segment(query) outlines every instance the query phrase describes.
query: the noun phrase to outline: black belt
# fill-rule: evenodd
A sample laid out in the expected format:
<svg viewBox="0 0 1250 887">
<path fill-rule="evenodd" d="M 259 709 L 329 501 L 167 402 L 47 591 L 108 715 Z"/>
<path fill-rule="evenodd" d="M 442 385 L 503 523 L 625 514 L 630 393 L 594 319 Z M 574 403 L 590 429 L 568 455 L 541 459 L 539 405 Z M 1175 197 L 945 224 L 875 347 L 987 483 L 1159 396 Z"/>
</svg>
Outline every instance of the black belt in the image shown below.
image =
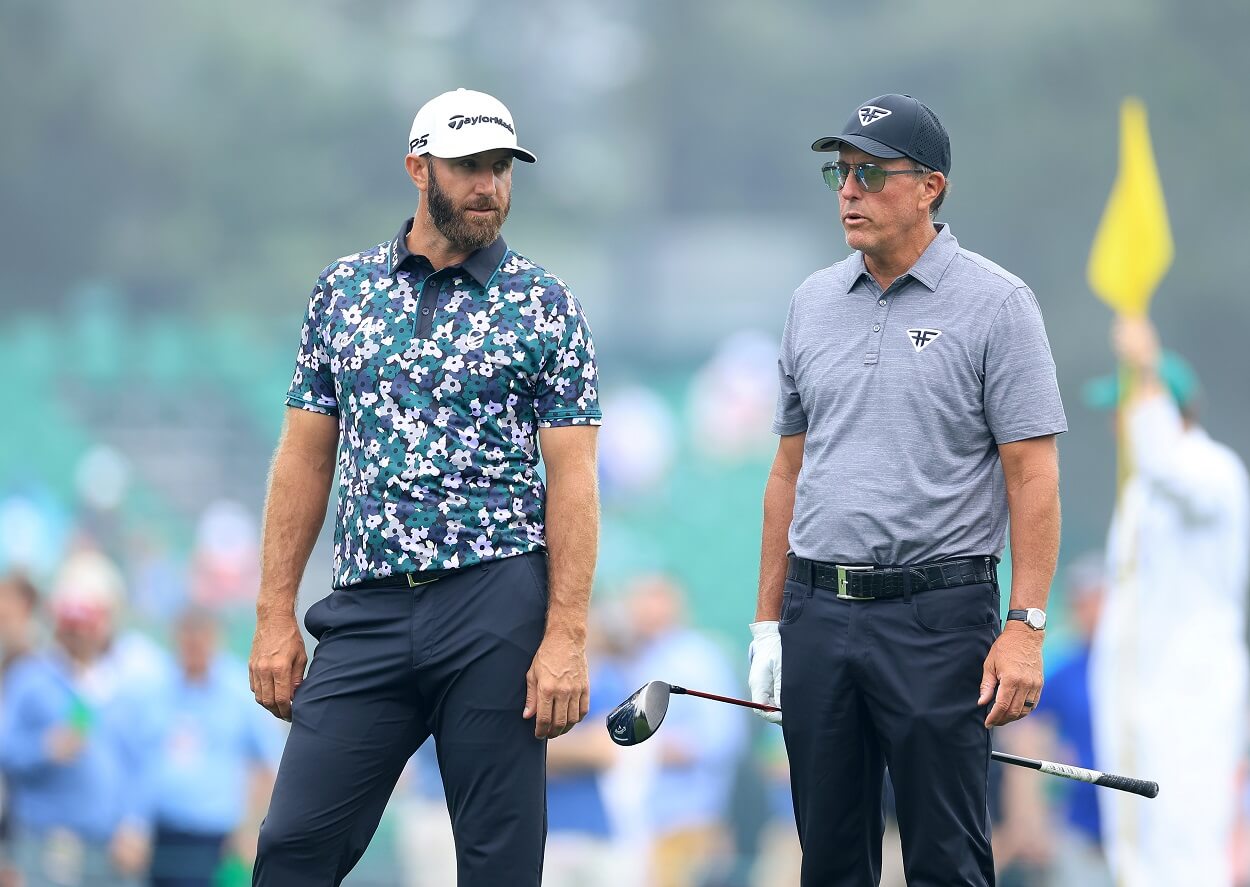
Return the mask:
<svg viewBox="0 0 1250 887">
<path fill-rule="evenodd" d="M 809 570 L 813 586 L 837 592 L 839 599 L 864 600 L 897 598 L 904 596 L 908 577 L 911 593 L 996 581 L 996 558 L 985 556 L 952 559 L 903 567 L 835 564 L 810 560 L 792 554 L 788 556 L 787 579 L 808 582 Z"/>
<path fill-rule="evenodd" d="M 353 590 L 386 589 L 401 589 L 421 586 L 460 572 L 465 568 L 457 568 L 425 570 L 414 573 L 403 573 L 390 576 L 366 580 L 348 585 L 342 588 Z"/>
</svg>

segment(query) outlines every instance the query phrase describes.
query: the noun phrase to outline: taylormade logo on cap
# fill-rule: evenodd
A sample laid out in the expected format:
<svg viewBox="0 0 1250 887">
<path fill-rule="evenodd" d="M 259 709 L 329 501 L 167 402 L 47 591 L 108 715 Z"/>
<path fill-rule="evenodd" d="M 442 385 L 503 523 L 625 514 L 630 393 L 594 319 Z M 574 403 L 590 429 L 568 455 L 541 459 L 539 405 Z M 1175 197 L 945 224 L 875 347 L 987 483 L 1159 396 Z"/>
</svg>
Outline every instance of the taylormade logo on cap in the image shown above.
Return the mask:
<svg viewBox="0 0 1250 887">
<path fill-rule="evenodd" d="M 515 131 L 511 123 L 503 118 L 497 117 L 480 115 L 473 117 L 467 117 L 458 114 L 452 116 L 448 122 L 448 126 L 456 131 L 467 125 L 472 125 L 482 123 L 493 123 L 502 126 L 515 136 Z"/>
<path fill-rule="evenodd" d="M 409 153 L 430 155 L 442 158 L 456 158 L 496 149 L 508 149 L 518 159 L 532 163 L 537 159 L 534 154 L 518 145 L 512 116 L 502 102 L 488 94 L 461 88 L 438 96 L 426 103 L 417 113 L 410 132 Z"/>
</svg>

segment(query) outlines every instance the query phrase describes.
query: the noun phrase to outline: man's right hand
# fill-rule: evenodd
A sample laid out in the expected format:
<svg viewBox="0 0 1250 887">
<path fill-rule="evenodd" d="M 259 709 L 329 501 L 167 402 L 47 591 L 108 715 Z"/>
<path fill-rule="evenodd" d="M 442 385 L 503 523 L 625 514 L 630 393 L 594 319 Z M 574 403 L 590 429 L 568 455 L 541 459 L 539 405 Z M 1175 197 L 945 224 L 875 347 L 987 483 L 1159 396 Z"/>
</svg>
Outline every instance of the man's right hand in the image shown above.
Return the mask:
<svg viewBox="0 0 1250 887">
<path fill-rule="evenodd" d="M 753 639 L 749 648 L 750 668 L 748 681 L 753 702 L 780 707 L 782 650 L 777 621 L 763 621 L 750 624 Z M 756 709 L 755 713 L 771 723 L 782 724 L 782 712 L 767 712 Z"/>
<path fill-rule="evenodd" d="M 294 613 L 284 613 L 280 615 L 258 618 L 249 663 L 250 684 L 257 702 L 277 717 L 291 721 L 291 704 L 295 691 L 303 679 L 307 662 L 305 645 Z"/>
</svg>

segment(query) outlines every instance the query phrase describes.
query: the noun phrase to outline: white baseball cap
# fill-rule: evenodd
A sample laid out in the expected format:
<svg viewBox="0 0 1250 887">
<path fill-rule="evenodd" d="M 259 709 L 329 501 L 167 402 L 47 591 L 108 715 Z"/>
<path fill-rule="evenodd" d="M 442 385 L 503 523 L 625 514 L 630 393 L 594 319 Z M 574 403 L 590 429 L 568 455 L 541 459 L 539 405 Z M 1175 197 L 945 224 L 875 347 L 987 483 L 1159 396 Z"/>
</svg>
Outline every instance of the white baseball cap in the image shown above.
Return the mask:
<svg viewBox="0 0 1250 887">
<path fill-rule="evenodd" d="M 438 95 L 426 103 L 416 114 L 410 132 L 409 153 L 430 155 L 442 158 L 462 157 L 484 151 L 503 148 L 510 149 L 516 158 L 533 164 L 537 159 L 534 154 L 518 146 L 512 116 L 502 102 L 488 94 L 461 88 Z"/>
</svg>

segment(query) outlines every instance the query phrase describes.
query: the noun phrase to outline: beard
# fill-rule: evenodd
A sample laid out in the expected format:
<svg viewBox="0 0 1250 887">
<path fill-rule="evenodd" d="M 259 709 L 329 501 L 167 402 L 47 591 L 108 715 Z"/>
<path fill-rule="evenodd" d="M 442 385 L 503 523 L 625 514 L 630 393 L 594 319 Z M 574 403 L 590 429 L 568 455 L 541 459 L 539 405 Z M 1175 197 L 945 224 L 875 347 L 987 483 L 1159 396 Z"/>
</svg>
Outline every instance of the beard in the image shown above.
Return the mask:
<svg viewBox="0 0 1250 887">
<path fill-rule="evenodd" d="M 461 208 L 457 208 L 447 194 L 439 187 L 432 162 L 428 165 L 428 180 L 427 199 L 430 216 L 436 228 L 458 252 L 472 252 L 490 245 L 497 239 L 510 210 L 510 196 L 505 195 L 502 201 L 487 199 L 478 199 L 471 201 Z M 480 218 L 470 218 L 466 211 L 475 210 L 494 210 L 494 215 Z"/>
</svg>

